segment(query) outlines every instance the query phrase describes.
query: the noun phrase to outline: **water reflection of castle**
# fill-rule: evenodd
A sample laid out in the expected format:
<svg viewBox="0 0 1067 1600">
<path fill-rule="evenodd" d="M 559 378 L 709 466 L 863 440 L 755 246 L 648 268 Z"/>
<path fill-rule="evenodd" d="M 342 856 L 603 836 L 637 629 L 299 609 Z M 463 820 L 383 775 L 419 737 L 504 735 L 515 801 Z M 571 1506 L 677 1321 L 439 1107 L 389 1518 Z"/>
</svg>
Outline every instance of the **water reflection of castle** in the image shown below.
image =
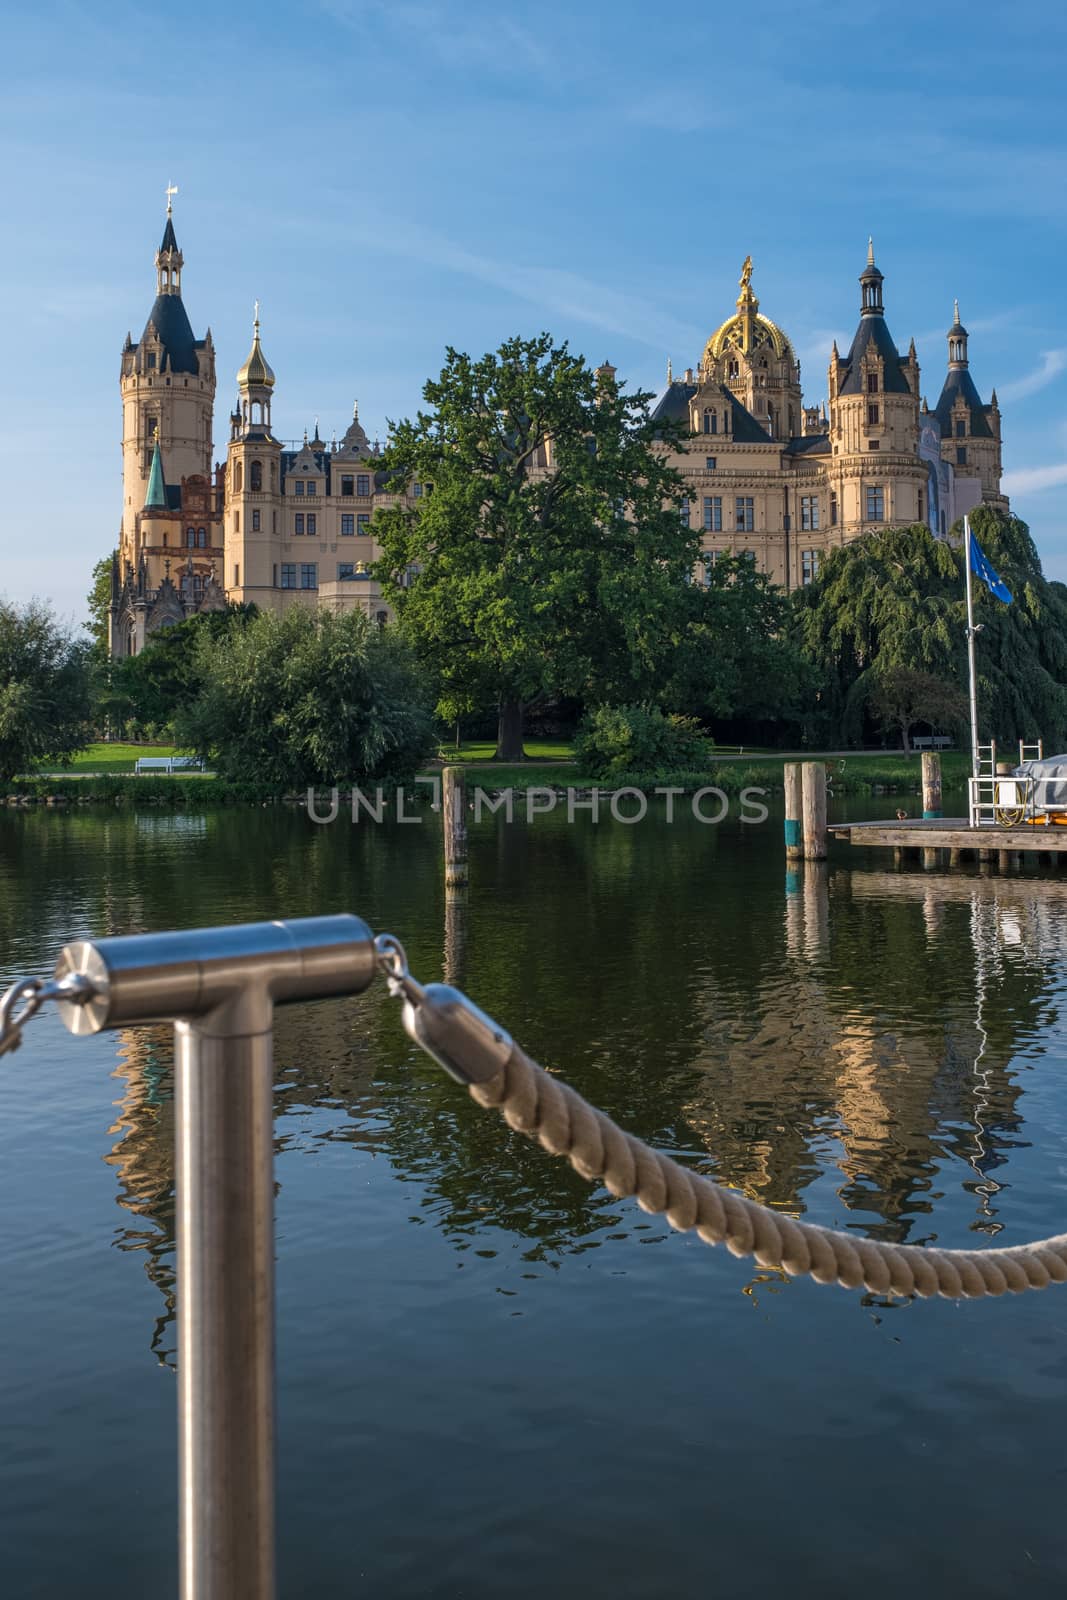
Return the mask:
<svg viewBox="0 0 1067 1600">
<path fill-rule="evenodd" d="M 106 1159 L 115 1170 L 120 1185 L 118 1200 L 131 1219 L 118 1232 L 114 1243 L 123 1251 L 144 1252 L 145 1270 L 162 1295 L 165 1308 L 155 1323 L 151 1344 L 161 1363 L 172 1364 L 173 1346 L 169 1341 L 175 1306 L 174 1120 L 171 1037 L 167 1027 L 122 1031 L 120 1037 L 119 1062 L 112 1076 L 125 1082 L 125 1091 L 118 1103 L 118 1117 L 108 1132 L 117 1139 Z"/>
<path fill-rule="evenodd" d="M 766 1204 L 800 1214 L 828 1179 L 839 1205 L 869 1237 L 920 1240 L 942 1192 L 968 1192 L 975 1229 L 998 1232 L 996 1172 L 1022 1138 L 1021 1087 L 1010 1068 L 1020 1046 L 1040 1032 L 1067 928 L 1067 886 L 1050 881 L 807 869 L 784 899 L 778 934 L 750 988 L 728 945 L 700 972 L 671 967 L 675 992 L 665 995 L 662 1026 L 679 1030 L 663 1041 L 662 1064 L 641 1063 L 655 1125 L 642 1126 L 637 1104 L 626 1122 Z M 442 1075 L 412 1065 L 390 1001 L 378 997 L 280 1011 L 276 1039 L 276 1147 L 284 1152 L 329 1139 L 387 1156 L 390 1173 L 421 1186 L 421 1214 L 459 1245 L 486 1226 L 530 1242 L 530 1254 L 551 1256 L 599 1233 L 620 1208 L 476 1109 Z M 124 1033 L 115 1076 L 124 1081 L 111 1156 L 128 1222 L 115 1239 L 119 1249 L 144 1252 L 146 1271 L 164 1299 L 151 1342 L 161 1361 L 171 1360 L 174 1289 L 174 1137 L 169 1029 Z M 518 950 L 475 998 L 507 1026 Z M 558 1064 L 595 1099 L 609 1079 L 600 1060 L 597 1079 Z M 467 917 L 478 917 L 476 907 L 453 909 L 446 940 L 453 953 Z M 623 1070 L 623 1046 L 603 1040 L 607 1072 Z"/>
<path fill-rule="evenodd" d="M 788 886 L 785 902 L 785 962 L 761 1012 L 709 1023 L 700 1060 L 705 1079 L 684 1112 L 713 1156 L 713 1174 L 766 1204 L 798 1214 L 806 1209 L 804 1191 L 835 1170 L 837 1199 L 847 1212 L 865 1213 L 863 1228 L 870 1237 L 913 1241 L 924 1237 L 923 1220 L 953 1181 L 943 1169 L 957 1161 L 972 1169 L 962 1188 L 975 1196 L 975 1230 L 997 1234 L 995 1171 L 1020 1142 L 1022 1089 L 1009 1070 L 1021 1036 L 1035 1026 L 1064 942 L 1067 889 L 1053 883 L 968 877 L 933 877 L 809 867 Z M 862 944 L 852 954 L 852 974 L 841 941 L 855 935 L 857 906 L 878 926 L 881 947 Z M 716 1014 L 717 996 L 707 995 L 704 1006 Z"/>
</svg>

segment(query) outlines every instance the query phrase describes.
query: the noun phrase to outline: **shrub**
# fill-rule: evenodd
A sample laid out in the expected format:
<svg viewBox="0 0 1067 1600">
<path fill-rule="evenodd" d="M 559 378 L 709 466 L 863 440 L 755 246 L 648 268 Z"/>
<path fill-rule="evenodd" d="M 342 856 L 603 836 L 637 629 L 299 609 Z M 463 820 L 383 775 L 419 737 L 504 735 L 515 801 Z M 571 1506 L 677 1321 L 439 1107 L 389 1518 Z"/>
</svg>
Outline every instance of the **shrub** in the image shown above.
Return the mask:
<svg viewBox="0 0 1067 1600">
<path fill-rule="evenodd" d="M 575 759 L 581 771 L 593 779 L 613 781 L 628 772 L 669 774 L 678 771 L 707 771 L 713 746 L 694 720 L 680 715 L 666 715 L 648 704 L 617 707 L 601 706 L 586 714 L 579 727 L 575 742 Z"/>
<path fill-rule="evenodd" d="M 202 638 L 197 659 L 202 686 L 199 697 L 176 718 L 178 741 L 205 757 L 223 780 L 267 785 L 276 792 L 301 791 L 308 786 L 370 780 L 402 782 L 413 776 L 435 747 L 427 691 L 409 650 L 392 629 L 378 630 L 356 611 L 339 616 L 294 607 L 282 616 L 264 612 L 222 639 Z"/>
</svg>

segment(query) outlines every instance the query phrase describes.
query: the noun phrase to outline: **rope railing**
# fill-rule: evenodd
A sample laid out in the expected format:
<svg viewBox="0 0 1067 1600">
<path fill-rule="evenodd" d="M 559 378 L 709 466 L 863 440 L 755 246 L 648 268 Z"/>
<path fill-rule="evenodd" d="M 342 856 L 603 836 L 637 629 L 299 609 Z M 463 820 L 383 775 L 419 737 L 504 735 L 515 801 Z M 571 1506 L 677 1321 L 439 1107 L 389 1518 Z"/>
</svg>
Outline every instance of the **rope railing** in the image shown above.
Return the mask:
<svg viewBox="0 0 1067 1600">
<path fill-rule="evenodd" d="M 643 1210 L 770 1268 L 885 1294 L 979 1298 L 1067 1281 L 1067 1235 L 1009 1248 L 947 1250 L 864 1240 L 786 1217 L 683 1167 L 627 1132 L 528 1056 L 460 991 L 443 984 L 420 985 L 411 975 L 400 943 L 347 914 L 248 925 L 76 941 L 61 950 L 52 980 L 21 978 L 0 997 L 0 1057 L 16 1049 L 26 1027 L 50 1001 L 71 1033 L 85 1035 L 172 1019 L 175 1047 L 180 1592 L 185 1600 L 272 1600 L 274 1593 L 274 1309 L 272 1035 L 275 1005 L 363 993 L 380 972 L 402 1004 L 406 1032 L 484 1106 L 619 1198 L 633 1197 Z"/>
<path fill-rule="evenodd" d="M 565 1157 L 581 1178 L 604 1185 L 616 1198 L 634 1198 L 645 1213 L 663 1215 L 676 1231 L 694 1231 L 709 1245 L 723 1244 L 736 1257 L 752 1256 L 763 1266 L 847 1288 L 918 1297 L 978 1298 L 1041 1288 L 1067 1280 L 1067 1234 L 1016 1246 L 975 1250 L 903 1245 L 851 1237 L 838 1230 L 792 1219 L 683 1166 L 626 1131 L 560 1079 L 539 1066 L 458 991 L 446 985 L 421 986 L 409 975 L 401 947 L 387 936 L 376 941 L 393 992 L 405 1000 L 404 1021 L 408 1034 L 467 1088 L 476 1104 L 500 1113 L 511 1128 L 533 1138 L 551 1155 Z"/>
</svg>

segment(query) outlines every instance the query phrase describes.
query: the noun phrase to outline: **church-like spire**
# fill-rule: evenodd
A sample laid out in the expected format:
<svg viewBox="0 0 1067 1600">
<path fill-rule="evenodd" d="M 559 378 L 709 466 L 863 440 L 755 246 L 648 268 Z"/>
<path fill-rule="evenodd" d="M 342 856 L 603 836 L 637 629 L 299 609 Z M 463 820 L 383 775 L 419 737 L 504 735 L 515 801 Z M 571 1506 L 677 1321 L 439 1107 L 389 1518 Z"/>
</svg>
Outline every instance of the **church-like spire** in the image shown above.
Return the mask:
<svg viewBox="0 0 1067 1600">
<path fill-rule="evenodd" d="M 181 270 L 184 264 L 182 254 L 177 242 L 173 224 L 172 197 L 179 191 L 172 185 L 168 185 L 166 192 L 167 198 L 167 209 L 166 222 L 162 240 L 156 255 L 157 283 L 157 294 L 181 294 Z"/>
<path fill-rule="evenodd" d="M 273 389 L 275 382 L 275 374 L 264 357 L 261 346 L 260 336 L 259 303 L 257 299 L 254 309 L 253 341 L 250 353 L 237 375 L 238 387 L 243 391 L 254 387 Z"/>
<path fill-rule="evenodd" d="M 873 238 L 869 237 L 866 265 L 860 278 L 861 290 L 861 315 L 866 316 L 884 316 L 882 290 L 883 276 L 874 262 Z"/>
<path fill-rule="evenodd" d="M 259 300 L 254 305 L 253 341 L 250 353 L 237 375 L 240 396 L 239 407 L 245 428 L 265 429 L 269 435 L 271 419 L 271 399 L 276 377 L 263 354 L 260 341 Z"/>
<path fill-rule="evenodd" d="M 144 506 L 144 511 L 166 509 L 167 505 L 166 485 L 159 442 L 157 438 L 153 453 Z"/>
<path fill-rule="evenodd" d="M 954 322 L 947 335 L 948 343 L 949 365 L 950 369 L 968 366 L 967 338 L 967 331 L 961 323 L 958 298 L 954 302 Z"/>
</svg>

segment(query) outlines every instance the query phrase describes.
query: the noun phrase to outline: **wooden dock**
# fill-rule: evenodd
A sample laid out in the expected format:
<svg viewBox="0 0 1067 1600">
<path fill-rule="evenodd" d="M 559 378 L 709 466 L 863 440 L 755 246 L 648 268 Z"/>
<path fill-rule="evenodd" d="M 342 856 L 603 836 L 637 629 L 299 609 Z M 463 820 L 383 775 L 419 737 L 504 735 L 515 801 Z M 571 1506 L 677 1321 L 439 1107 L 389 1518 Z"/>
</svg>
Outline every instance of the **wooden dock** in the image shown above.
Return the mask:
<svg viewBox="0 0 1067 1600">
<path fill-rule="evenodd" d="M 900 853 L 949 851 L 952 861 L 964 859 L 999 860 L 1003 866 L 1019 855 L 1067 857 L 1067 827 L 1052 825 L 970 827 L 966 818 L 939 818 L 829 824 L 828 831 L 833 837 L 854 846 L 892 849 Z"/>
</svg>

